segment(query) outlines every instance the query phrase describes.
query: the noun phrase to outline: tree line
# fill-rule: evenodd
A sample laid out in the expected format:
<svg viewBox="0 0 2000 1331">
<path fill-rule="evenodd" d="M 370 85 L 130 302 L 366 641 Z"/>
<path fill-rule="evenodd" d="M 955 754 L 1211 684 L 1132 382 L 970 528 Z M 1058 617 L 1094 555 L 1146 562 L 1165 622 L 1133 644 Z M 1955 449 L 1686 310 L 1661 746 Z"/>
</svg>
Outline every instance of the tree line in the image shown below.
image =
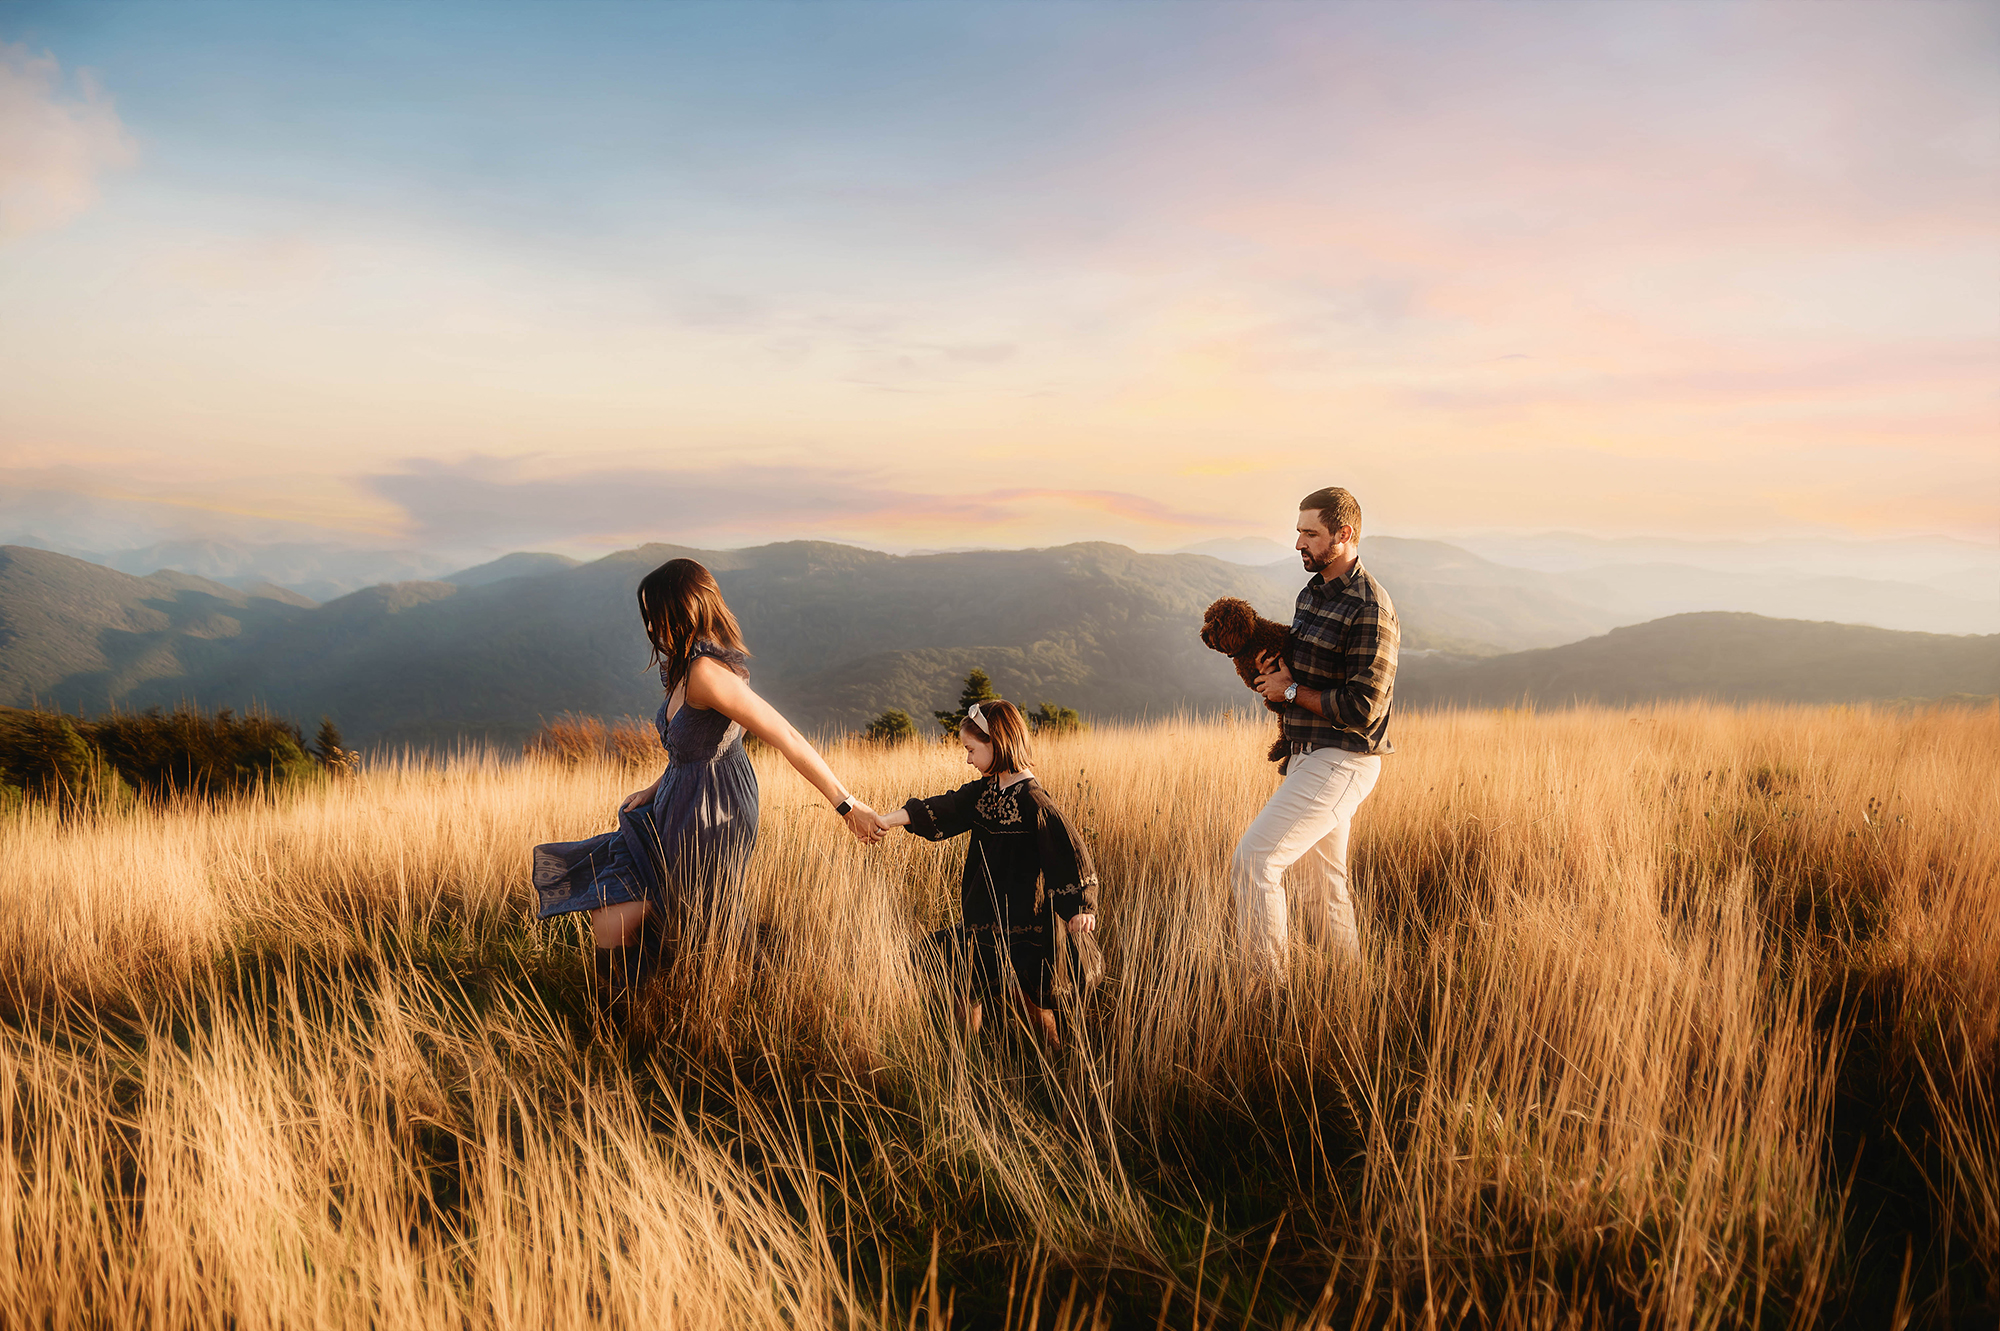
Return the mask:
<svg viewBox="0 0 2000 1331">
<path fill-rule="evenodd" d="M 346 748 L 337 724 L 325 717 L 310 743 L 293 722 L 259 712 L 204 711 L 185 704 L 170 711 L 116 712 L 92 718 L 39 709 L 0 708 L 0 812 L 34 802 L 63 810 L 124 807 L 140 799 L 241 793 L 354 770 L 360 755 Z M 955 737 L 972 705 L 998 699 L 987 671 L 975 667 L 966 677 L 955 708 L 932 713 L 943 738 Z M 920 727 L 907 711 L 892 708 L 875 718 L 860 733 L 870 741 L 891 744 L 918 740 Z M 1077 710 L 1046 701 L 1025 715 L 1036 734 L 1069 734 L 1088 729 Z"/>
<path fill-rule="evenodd" d="M 975 667 L 967 676 L 955 709 L 932 713 L 945 739 L 956 737 L 972 706 L 999 698 L 986 671 Z M 861 732 L 865 739 L 882 743 L 899 743 L 913 741 L 919 737 L 918 723 L 903 709 L 889 709 L 874 719 Z M 1035 734 L 1066 734 L 1079 732 L 1089 728 L 1075 709 L 1043 701 L 1036 710 L 1024 713 Z"/>
<path fill-rule="evenodd" d="M 37 802 L 68 812 L 84 807 L 117 808 L 143 798 L 223 795 L 288 784 L 312 776 L 353 769 L 359 756 L 344 748 L 341 732 L 327 717 L 310 745 L 294 723 L 258 712 L 238 713 L 227 707 L 208 713 L 185 704 L 170 711 L 115 712 L 92 719 L 39 709 L 0 708 L 0 810 Z"/>
</svg>

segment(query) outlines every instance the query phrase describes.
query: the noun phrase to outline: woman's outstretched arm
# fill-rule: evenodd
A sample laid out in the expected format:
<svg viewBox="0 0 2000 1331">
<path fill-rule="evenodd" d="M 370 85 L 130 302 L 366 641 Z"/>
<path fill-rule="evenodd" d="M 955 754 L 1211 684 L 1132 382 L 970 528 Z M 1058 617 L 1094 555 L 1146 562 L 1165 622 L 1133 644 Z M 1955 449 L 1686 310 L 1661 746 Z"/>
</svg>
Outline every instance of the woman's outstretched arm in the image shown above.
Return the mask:
<svg viewBox="0 0 2000 1331">
<path fill-rule="evenodd" d="M 719 711 L 780 752 L 788 762 L 835 807 L 853 797 L 813 746 L 786 719 L 751 689 L 746 680 L 710 657 L 700 657 L 691 663 L 687 679 L 685 698 L 688 704 Z M 845 821 L 857 837 L 871 843 L 882 836 L 872 809 L 855 799 Z"/>
</svg>

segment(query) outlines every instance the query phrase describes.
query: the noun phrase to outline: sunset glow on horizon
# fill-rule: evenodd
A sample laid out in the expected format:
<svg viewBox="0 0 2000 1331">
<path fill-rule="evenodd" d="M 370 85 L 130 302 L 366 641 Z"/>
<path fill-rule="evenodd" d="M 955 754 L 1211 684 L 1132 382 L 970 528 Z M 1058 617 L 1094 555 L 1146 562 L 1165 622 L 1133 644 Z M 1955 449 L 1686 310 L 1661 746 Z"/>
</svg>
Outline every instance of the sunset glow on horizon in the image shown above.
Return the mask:
<svg viewBox="0 0 2000 1331">
<path fill-rule="evenodd" d="M 1634 5 L 1322 5 L 32 6 L 0 16 L 0 538 L 227 535 L 464 550 L 600 550 L 657 539 L 720 547 L 810 536 L 894 548 L 1112 541 L 1161 550 L 1220 536 L 1284 536 L 1286 506 L 1319 484 L 1353 488 L 1377 531 L 1548 530 L 1710 537 L 1931 534 L 2000 543 L 2000 20 L 1988 5 Z"/>
</svg>

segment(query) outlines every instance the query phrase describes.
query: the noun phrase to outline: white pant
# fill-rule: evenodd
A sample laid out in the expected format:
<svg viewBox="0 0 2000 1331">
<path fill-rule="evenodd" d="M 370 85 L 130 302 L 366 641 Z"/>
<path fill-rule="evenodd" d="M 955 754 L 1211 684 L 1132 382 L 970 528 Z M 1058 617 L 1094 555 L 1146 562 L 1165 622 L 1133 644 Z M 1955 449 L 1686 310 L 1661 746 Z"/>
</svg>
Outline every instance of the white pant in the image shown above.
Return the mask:
<svg viewBox="0 0 2000 1331">
<path fill-rule="evenodd" d="M 1286 868 L 1305 857 L 1309 876 L 1302 905 L 1312 914 L 1322 905 L 1328 941 L 1351 955 L 1359 956 L 1355 915 L 1348 887 L 1348 855 L 1350 824 L 1355 811 L 1372 790 L 1380 774 L 1381 756 L 1358 754 L 1339 749 L 1320 749 L 1290 758 L 1285 780 L 1240 839 L 1230 865 L 1238 915 L 1239 935 L 1253 960 L 1281 966 L 1288 947 L 1288 910 L 1283 878 Z"/>
</svg>

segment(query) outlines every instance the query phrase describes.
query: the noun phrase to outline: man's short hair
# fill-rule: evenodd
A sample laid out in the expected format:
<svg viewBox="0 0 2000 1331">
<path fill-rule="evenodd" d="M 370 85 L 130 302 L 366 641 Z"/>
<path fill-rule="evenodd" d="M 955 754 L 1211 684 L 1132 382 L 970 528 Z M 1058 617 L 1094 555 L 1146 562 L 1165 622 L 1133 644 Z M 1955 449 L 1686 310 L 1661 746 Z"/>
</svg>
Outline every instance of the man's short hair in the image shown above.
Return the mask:
<svg viewBox="0 0 2000 1331">
<path fill-rule="evenodd" d="M 1316 510 L 1329 533 L 1336 533 L 1341 526 L 1352 526 L 1357 540 L 1361 533 L 1361 510 L 1358 502 L 1350 492 L 1341 487 L 1326 487 L 1313 492 L 1300 501 L 1300 512 Z"/>
</svg>

